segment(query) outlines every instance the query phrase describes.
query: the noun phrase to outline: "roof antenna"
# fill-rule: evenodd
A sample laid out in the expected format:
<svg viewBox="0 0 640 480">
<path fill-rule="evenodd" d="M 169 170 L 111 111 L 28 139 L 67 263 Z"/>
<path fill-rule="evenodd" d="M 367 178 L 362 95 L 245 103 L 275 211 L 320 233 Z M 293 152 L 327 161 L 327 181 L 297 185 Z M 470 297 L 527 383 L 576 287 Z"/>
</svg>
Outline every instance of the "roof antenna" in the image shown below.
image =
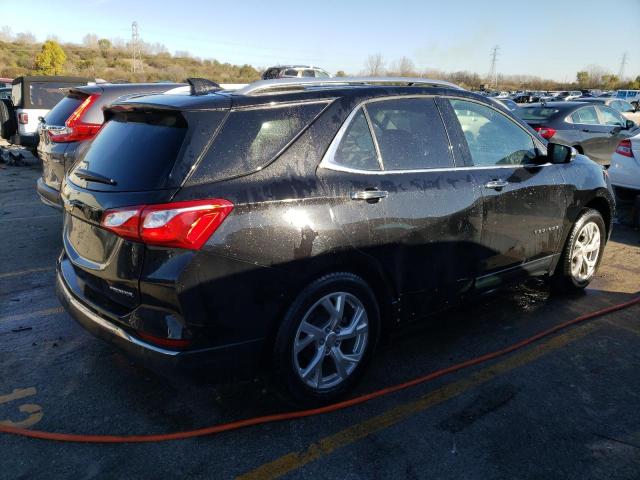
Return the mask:
<svg viewBox="0 0 640 480">
<path fill-rule="evenodd" d="M 191 95 L 205 95 L 209 93 L 217 91 L 222 90 L 220 85 L 208 79 L 196 77 L 191 77 L 186 79 L 186 81 L 191 87 Z"/>
</svg>

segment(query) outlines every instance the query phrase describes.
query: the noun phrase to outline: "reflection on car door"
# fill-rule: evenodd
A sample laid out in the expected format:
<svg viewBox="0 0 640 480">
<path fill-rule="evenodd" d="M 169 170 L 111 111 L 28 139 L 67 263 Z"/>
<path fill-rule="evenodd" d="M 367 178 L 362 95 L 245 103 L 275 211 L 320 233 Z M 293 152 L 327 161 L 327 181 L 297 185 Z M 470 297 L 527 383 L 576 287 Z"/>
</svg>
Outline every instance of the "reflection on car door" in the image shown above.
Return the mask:
<svg viewBox="0 0 640 480">
<path fill-rule="evenodd" d="M 542 273 L 548 268 L 558 250 L 567 201 L 563 177 L 560 170 L 551 164 L 536 164 L 536 148 L 542 148 L 527 131 L 505 115 L 486 105 L 462 99 L 452 99 L 448 102 L 456 120 L 449 130 L 461 130 L 466 140 L 465 148 L 473 166 L 471 170 L 476 183 L 481 186 L 483 199 L 483 216 L 481 244 L 495 253 L 486 258 L 476 285 L 480 289 L 495 287 L 502 279 L 516 275 Z"/>
<path fill-rule="evenodd" d="M 374 133 L 373 147 L 369 142 L 370 135 L 362 129 L 360 135 L 366 138 L 346 140 L 349 134 L 344 135 L 337 149 L 330 148 L 328 154 L 333 156 L 333 168 L 353 168 L 358 171 L 373 167 L 369 160 L 363 161 L 361 153 L 364 147 L 380 161 L 380 172 L 363 171 L 358 173 L 340 172 L 343 180 L 330 179 L 325 172 L 320 174 L 329 182 L 344 181 L 350 190 L 344 194 L 353 195 L 355 190 L 362 191 L 364 187 L 379 189 L 388 194 L 375 205 L 380 210 L 372 210 L 363 201 L 350 201 L 348 206 L 334 211 L 348 236 L 361 233 L 354 231 L 348 219 L 366 216 L 370 246 L 366 248 L 359 240 L 355 240 L 384 270 L 393 280 L 401 296 L 405 318 L 416 318 L 432 311 L 472 286 L 479 260 L 481 213 L 481 195 L 468 172 L 456 170 L 450 145 L 438 110 L 432 98 L 424 97 L 373 101 L 367 103 L 363 110 L 363 116 Z M 357 215 L 352 212 L 365 210 L 365 214 Z M 351 155 L 347 155 L 343 152 L 348 147 Z"/>
</svg>

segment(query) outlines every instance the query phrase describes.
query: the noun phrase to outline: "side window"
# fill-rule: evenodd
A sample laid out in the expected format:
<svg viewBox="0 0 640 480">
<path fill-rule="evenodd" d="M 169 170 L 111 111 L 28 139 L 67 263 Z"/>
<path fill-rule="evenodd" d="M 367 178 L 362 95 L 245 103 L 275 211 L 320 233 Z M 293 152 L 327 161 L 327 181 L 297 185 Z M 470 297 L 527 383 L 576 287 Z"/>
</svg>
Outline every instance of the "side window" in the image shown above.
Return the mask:
<svg viewBox="0 0 640 480">
<path fill-rule="evenodd" d="M 326 103 L 310 103 L 266 108 L 232 111 L 216 136 L 212 144 L 194 173 L 188 181 L 191 185 L 216 181 L 257 171 L 270 163 L 280 151 L 296 137 L 325 107 Z"/>
<path fill-rule="evenodd" d="M 371 102 L 366 107 L 379 147 L 384 170 L 400 170 L 423 169 L 449 167 L 453 166 L 453 160 L 448 138 L 439 112 L 433 99 L 429 98 L 413 98 Z"/>
<path fill-rule="evenodd" d="M 600 113 L 602 114 L 603 122 L 605 125 L 612 126 L 625 126 L 626 122 L 623 119 L 621 115 L 612 109 L 608 107 L 604 106 L 599 106 Z"/>
<path fill-rule="evenodd" d="M 514 122 L 498 112 L 486 106 L 473 102 L 461 100 L 450 100 L 468 144 L 470 152 L 474 165 L 479 166 L 506 165 L 516 165 L 528 163 L 535 155 L 535 145 L 531 136 Z"/>
<path fill-rule="evenodd" d="M 334 163 L 347 167 L 362 170 L 380 170 L 380 166 L 377 158 L 377 154 L 368 124 L 362 109 L 359 110 L 348 126 L 334 154 L 333 159 Z"/>
<path fill-rule="evenodd" d="M 591 125 L 597 125 L 600 123 L 597 114 L 596 110 L 594 106 L 590 106 L 577 109 L 571 116 L 573 123 Z"/>
</svg>

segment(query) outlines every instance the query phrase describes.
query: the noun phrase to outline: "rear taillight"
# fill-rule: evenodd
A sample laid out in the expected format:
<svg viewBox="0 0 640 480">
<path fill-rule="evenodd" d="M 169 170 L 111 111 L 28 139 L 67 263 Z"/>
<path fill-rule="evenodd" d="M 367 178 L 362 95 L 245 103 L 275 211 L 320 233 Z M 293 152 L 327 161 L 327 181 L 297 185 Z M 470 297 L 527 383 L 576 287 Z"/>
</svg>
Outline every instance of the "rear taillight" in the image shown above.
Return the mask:
<svg viewBox="0 0 640 480">
<path fill-rule="evenodd" d="M 536 127 L 535 129 L 539 134 L 542 137 L 546 139 L 550 139 L 555 134 L 557 130 L 549 127 Z"/>
<path fill-rule="evenodd" d="M 23 124 L 28 124 L 29 119 L 28 114 L 29 113 L 23 112 L 18 114 L 18 123 Z"/>
<path fill-rule="evenodd" d="M 83 121 L 84 116 L 93 103 L 100 97 L 100 94 L 92 94 L 85 99 L 66 121 L 64 127 L 60 128 L 52 128 L 48 130 L 50 140 L 55 143 L 64 143 L 76 141 L 87 140 L 93 137 L 100 129 L 102 124 L 89 123 Z"/>
<path fill-rule="evenodd" d="M 620 154 L 620 155 L 632 158 L 634 157 L 631 141 L 628 139 L 626 139 L 621 141 L 618 145 L 616 149 L 616 153 Z"/>
<path fill-rule="evenodd" d="M 146 244 L 197 250 L 201 248 L 233 209 L 233 203 L 223 199 L 204 200 L 176 202 L 164 204 L 130 207 L 108 210 L 104 212 L 101 223 L 102 227 L 124 238 L 142 242 Z"/>
</svg>

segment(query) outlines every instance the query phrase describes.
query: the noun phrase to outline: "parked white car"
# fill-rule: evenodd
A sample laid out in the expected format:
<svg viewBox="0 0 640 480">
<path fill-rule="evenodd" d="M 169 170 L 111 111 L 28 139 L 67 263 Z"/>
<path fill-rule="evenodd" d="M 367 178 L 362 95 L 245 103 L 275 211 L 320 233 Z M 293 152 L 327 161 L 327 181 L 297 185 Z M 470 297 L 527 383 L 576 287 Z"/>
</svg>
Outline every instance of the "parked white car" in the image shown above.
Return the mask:
<svg viewBox="0 0 640 480">
<path fill-rule="evenodd" d="M 640 193 L 640 133 L 639 135 L 622 140 L 612 156 L 610 168 L 608 169 L 610 179 L 613 186 L 636 190 Z"/>
</svg>

